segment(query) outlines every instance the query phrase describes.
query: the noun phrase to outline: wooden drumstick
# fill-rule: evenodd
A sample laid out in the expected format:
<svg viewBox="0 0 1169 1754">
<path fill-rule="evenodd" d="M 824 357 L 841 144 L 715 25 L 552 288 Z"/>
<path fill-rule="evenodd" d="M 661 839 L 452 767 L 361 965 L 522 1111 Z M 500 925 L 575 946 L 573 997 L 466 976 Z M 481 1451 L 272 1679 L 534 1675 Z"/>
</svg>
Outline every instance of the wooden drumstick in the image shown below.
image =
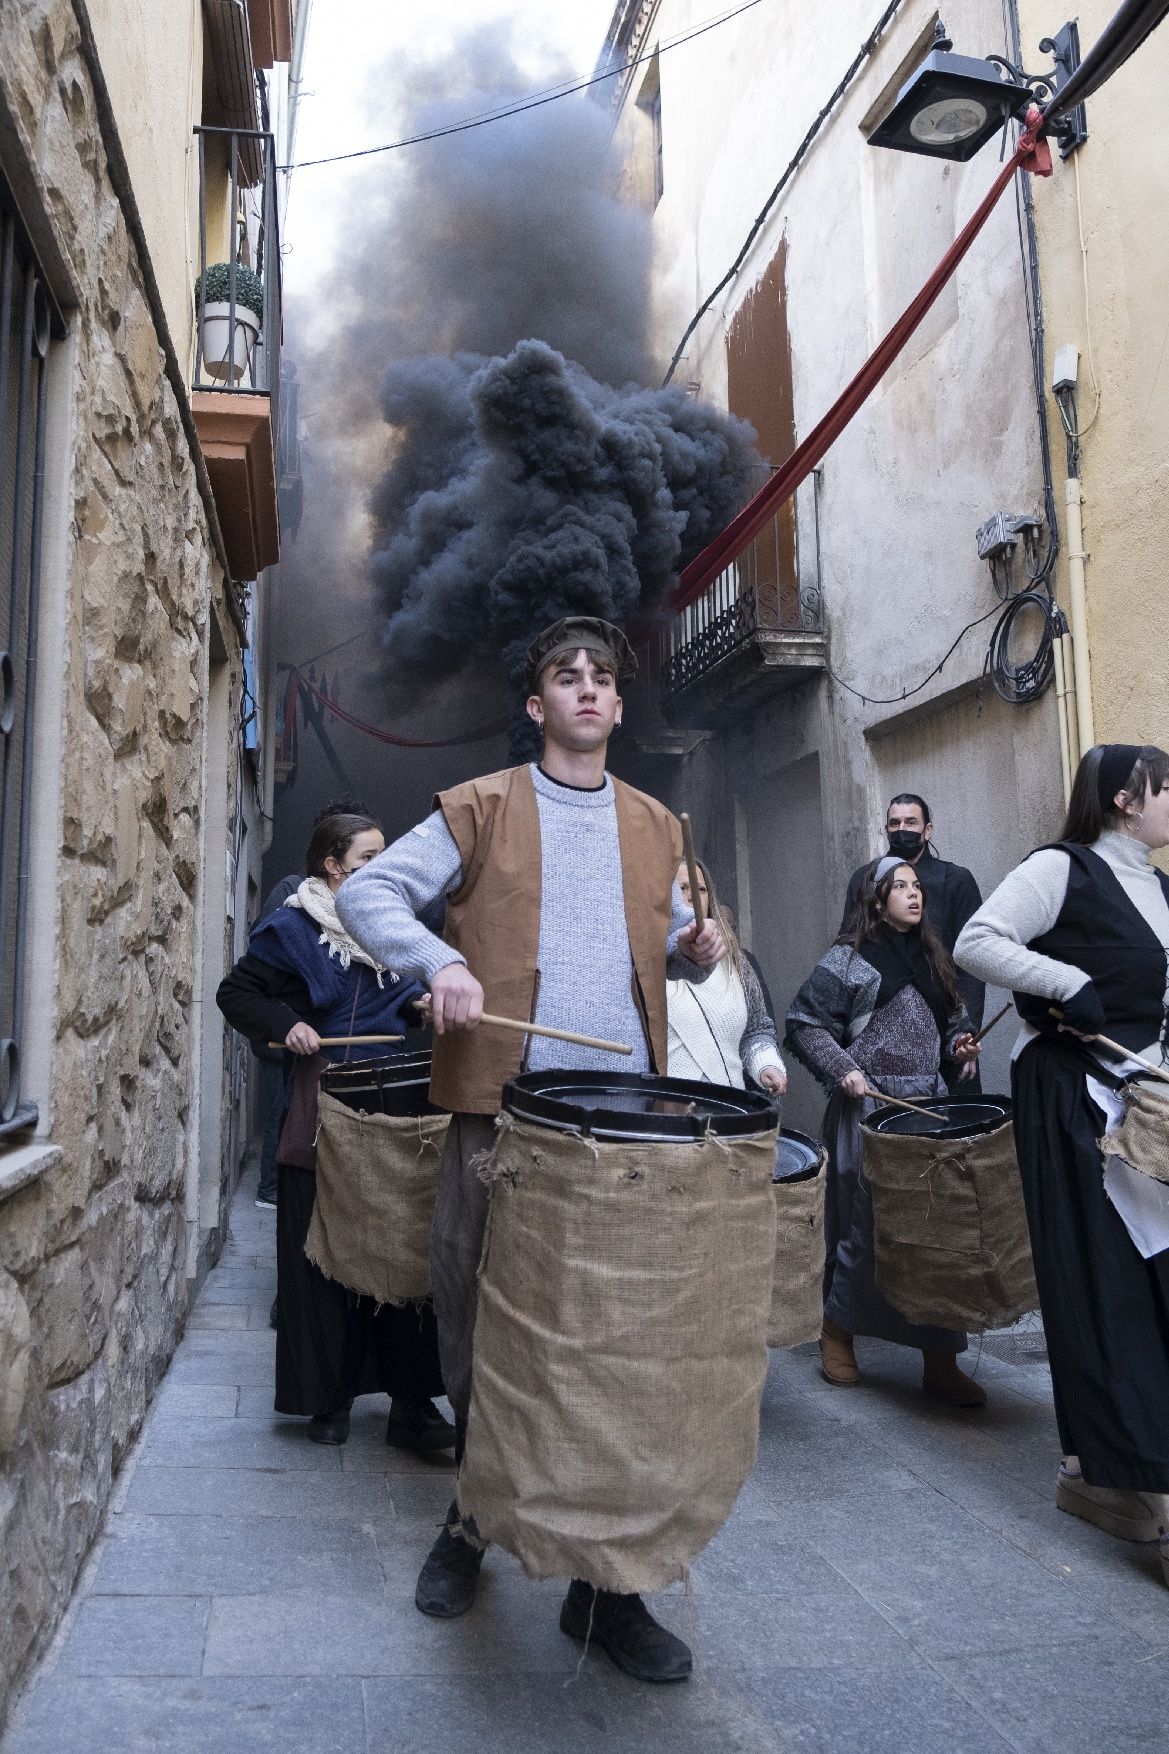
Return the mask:
<svg viewBox="0 0 1169 1754">
<path fill-rule="evenodd" d="M 354 1044 L 380 1044 L 400 1042 L 406 1038 L 399 1034 L 363 1034 L 359 1035 L 326 1037 L 318 1038 L 320 1046 L 340 1046 Z M 288 1043 L 279 1041 L 268 1041 L 267 1046 L 272 1049 L 286 1049 Z"/>
<path fill-rule="evenodd" d="M 540 1036 L 594 1049 L 629 1056 L 633 1054 L 633 1048 L 629 1045 L 559 1029 L 554 1027 L 537 1025 L 531 1022 L 483 1013 L 479 1021 L 483 1025 L 513 1030 L 524 1034 Z M 429 997 L 416 1002 L 417 1008 L 423 1011 L 430 1011 L 431 1002 Z"/>
<path fill-rule="evenodd" d="M 1098 1043 L 1120 1056 L 1135 1061 L 1147 1069 L 1148 1073 L 1169 1084 L 1169 1072 L 1141 1054 L 1127 1048 L 1122 1044 L 1101 1034 L 1086 1035 L 1083 1039 Z M 1049 1007 L 1050 1014 L 1058 1020 L 1062 1020 L 1063 1012 L 1057 1007 Z"/>
<path fill-rule="evenodd" d="M 1008 1001 L 997 1014 L 972 1037 L 972 1042 L 977 1045 L 1013 1007 L 1013 1001 Z"/>
<path fill-rule="evenodd" d="M 916 1103 L 903 1099 L 893 1097 L 866 1084 L 865 1094 L 886 1104 L 926 1116 L 931 1119 L 936 1121 L 944 1118 L 936 1108 L 928 1108 Z"/>
<path fill-rule="evenodd" d="M 682 832 L 684 857 L 688 873 L 692 907 L 698 932 L 702 931 L 704 924 L 704 917 L 691 820 L 687 812 L 681 812 L 679 818 Z"/>
</svg>

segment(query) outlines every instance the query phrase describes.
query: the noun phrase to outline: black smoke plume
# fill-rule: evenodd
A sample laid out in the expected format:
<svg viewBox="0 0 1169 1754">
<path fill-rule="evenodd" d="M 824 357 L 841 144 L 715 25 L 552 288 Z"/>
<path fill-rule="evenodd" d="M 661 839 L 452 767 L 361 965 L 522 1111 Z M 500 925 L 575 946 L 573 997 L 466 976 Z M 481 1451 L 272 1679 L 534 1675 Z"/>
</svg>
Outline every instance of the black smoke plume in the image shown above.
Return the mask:
<svg viewBox="0 0 1169 1754">
<path fill-rule="evenodd" d="M 390 430 L 390 460 L 371 493 L 373 581 L 384 612 L 384 686 L 393 706 L 417 700 L 419 684 L 459 674 L 472 659 L 500 660 L 513 682 L 533 633 L 565 612 L 595 613 L 623 623 L 657 601 L 675 575 L 743 504 L 759 466 L 749 427 L 675 389 L 657 390 L 647 339 L 651 242 L 648 212 L 617 193 L 619 170 L 610 148 L 611 118 L 604 103 L 575 95 L 512 118 L 404 150 L 364 182 L 353 257 L 331 289 L 340 333 L 313 376 L 339 442 L 368 469 L 371 443 L 369 394 L 380 384 L 380 414 Z M 390 90 L 425 94 L 393 117 L 394 131 L 411 135 L 461 120 L 546 84 L 553 73 L 519 66 L 505 34 L 486 27 L 461 40 L 455 56 L 387 69 Z"/>
<path fill-rule="evenodd" d="M 745 498 L 755 457 L 750 428 L 674 389 L 609 388 L 541 341 L 523 340 L 505 358 L 423 358 L 389 367 L 382 392 L 386 419 L 401 436 L 397 457 L 373 496 L 377 533 L 373 577 L 389 616 L 384 649 L 392 669 L 428 679 L 449 674 L 475 652 L 499 653 L 512 679 L 518 679 L 527 646 L 539 628 L 567 613 L 590 613 L 624 624 L 658 600 L 677 573 L 722 528 Z"/>
</svg>

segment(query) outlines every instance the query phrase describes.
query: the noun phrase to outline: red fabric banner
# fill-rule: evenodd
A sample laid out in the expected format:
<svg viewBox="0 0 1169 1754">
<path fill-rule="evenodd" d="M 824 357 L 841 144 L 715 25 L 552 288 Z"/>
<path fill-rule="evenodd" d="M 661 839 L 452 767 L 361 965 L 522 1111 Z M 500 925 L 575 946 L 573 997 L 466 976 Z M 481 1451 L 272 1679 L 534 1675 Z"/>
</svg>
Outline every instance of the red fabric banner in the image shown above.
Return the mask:
<svg viewBox="0 0 1169 1754">
<path fill-rule="evenodd" d="M 1030 107 L 1016 151 L 926 283 L 832 407 L 760 491 L 732 521 L 682 572 L 676 586 L 663 598 L 658 612 L 677 613 L 695 600 L 766 525 L 780 507 L 791 498 L 854 417 L 919 326 L 977 238 L 1019 168 L 1043 176 L 1052 174 L 1051 152 L 1041 134 L 1043 115 L 1037 106 Z"/>
</svg>

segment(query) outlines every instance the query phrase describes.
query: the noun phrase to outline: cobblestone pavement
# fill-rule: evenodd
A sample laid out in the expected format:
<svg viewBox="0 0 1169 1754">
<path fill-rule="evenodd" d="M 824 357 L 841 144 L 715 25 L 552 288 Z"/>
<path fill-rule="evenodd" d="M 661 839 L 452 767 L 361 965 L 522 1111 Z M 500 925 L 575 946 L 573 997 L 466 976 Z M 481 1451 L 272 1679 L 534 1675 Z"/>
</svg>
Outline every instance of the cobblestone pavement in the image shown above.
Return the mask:
<svg viewBox="0 0 1169 1754">
<path fill-rule="evenodd" d="M 888 1754 L 1165 1750 L 1169 1666 L 1169 1602 L 1154 1549 L 1123 1546 L 1053 1507 L 1056 1442 L 1048 1379 L 1033 1342 L 996 1338 L 970 1353 L 992 1399 L 982 1414 L 951 1414 L 919 1395 L 909 1354 L 872 1342 L 858 1347 L 866 1384 L 843 1392 L 821 1382 L 810 1349 L 774 1357 L 763 1412 L 759 1463 L 727 1527 L 694 1567 L 692 1590 L 658 1597 L 657 1611 L 696 1648 L 693 1682 L 659 1691 L 626 1680 L 596 1651 L 583 1661 L 557 1628 L 560 1586 L 532 1584 L 506 1555 L 490 1554 L 477 1607 L 457 1623 L 428 1622 L 412 1606 L 414 1577 L 451 1493 L 451 1472 L 384 1447 L 384 1400 L 359 1401 L 345 1449 L 321 1449 L 271 1411 L 274 1217 L 253 1208 L 251 1177 L 235 1201 L 230 1242 L 201 1296 L 55 1646 L 3 1743 L 3 1754 L 91 1753 L 366 1754 L 596 1749 Z"/>
</svg>

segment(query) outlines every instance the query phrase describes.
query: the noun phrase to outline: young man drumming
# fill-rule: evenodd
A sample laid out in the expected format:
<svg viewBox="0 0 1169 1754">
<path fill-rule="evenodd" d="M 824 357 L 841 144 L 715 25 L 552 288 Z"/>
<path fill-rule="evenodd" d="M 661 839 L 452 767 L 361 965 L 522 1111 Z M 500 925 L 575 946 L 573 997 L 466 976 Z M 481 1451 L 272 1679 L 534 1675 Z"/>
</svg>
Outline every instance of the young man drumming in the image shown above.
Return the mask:
<svg viewBox="0 0 1169 1754">
<path fill-rule="evenodd" d="M 348 880 L 337 898 L 344 925 L 377 961 L 430 986 L 435 1034 L 431 1095 L 452 1117 L 443 1157 L 432 1244 L 433 1293 L 444 1381 L 457 1420 L 456 1459 L 461 1459 L 469 1407 L 478 1268 L 489 1202 L 475 1160 L 492 1145 L 503 1084 L 525 1067 L 665 1072 L 667 1060 L 666 978 L 701 980 L 726 952 L 716 926 L 708 920 L 700 934 L 673 878 L 681 855 L 680 826 L 665 806 L 605 774 L 607 743 L 623 712 L 619 683 L 635 674 L 636 660 L 621 630 L 599 619 L 571 616 L 541 632 L 528 653 L 528 713 L 544 734 L 543 758 L 439 793 L 433 814 Z M 654 1620 L 637 1596 L 622 1596 L 573 1582 L 560 1615 L 562 1630 L 582 1640 L 589 1632 L 625 1671 L 645 1680 L 682 1680 L 691 1670 L 689 1649 Z M 448 1619 L 469 1609 L 475 1596 L 483 1550 L 455 1505 L 421 1572 L 415 1598 L 421 1612 Z M 632 1058 L 477 1025 L 484 1010 L 633 1045 Z M 417 914 L 442 894 L 447 897 L 445 943 L 419 924 Z"/>
</svg>

